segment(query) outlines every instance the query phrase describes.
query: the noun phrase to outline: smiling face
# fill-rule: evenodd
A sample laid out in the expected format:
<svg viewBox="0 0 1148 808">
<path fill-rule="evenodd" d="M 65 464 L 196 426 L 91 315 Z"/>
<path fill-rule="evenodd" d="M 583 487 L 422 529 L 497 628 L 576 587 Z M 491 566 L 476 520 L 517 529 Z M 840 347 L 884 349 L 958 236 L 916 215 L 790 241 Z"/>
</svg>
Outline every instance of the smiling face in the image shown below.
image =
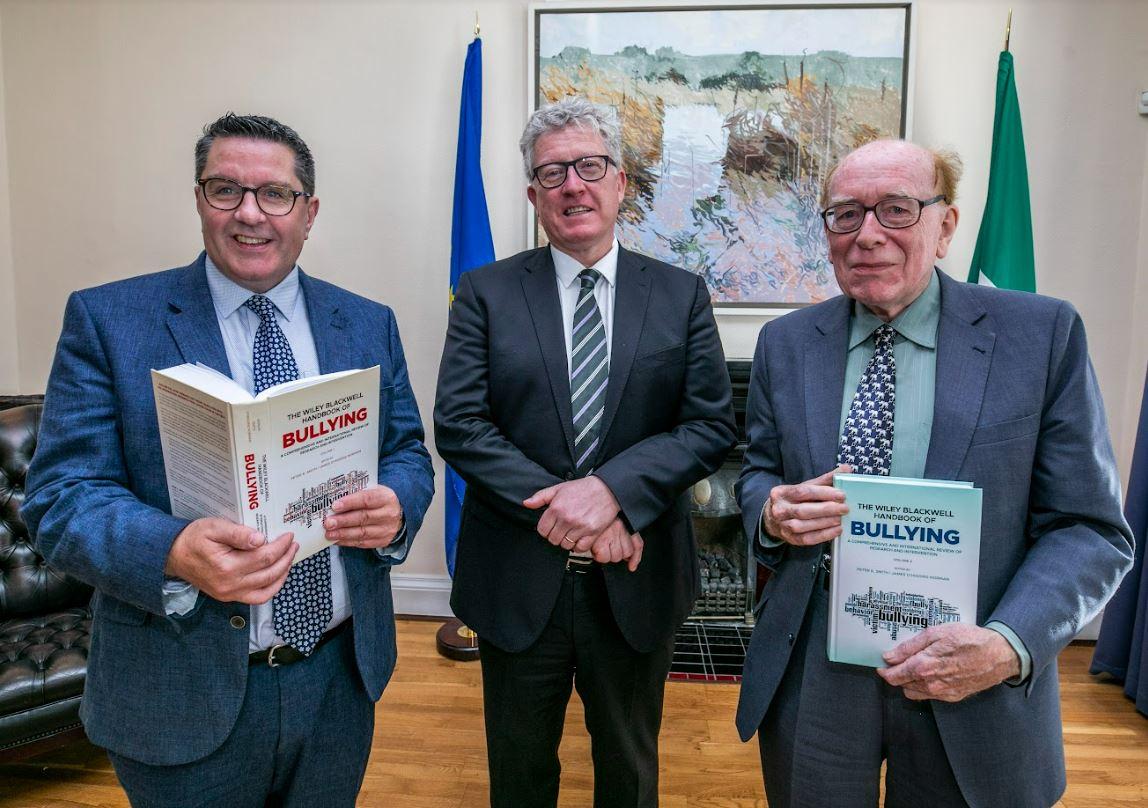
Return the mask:
<svg viewBox="0 0 1148 808">
<path fill-rule="evenodd" d="M 240 206 L 229 212 L 213 208 L 204 200 L 201 188 L 196 187 L 196 202 L 201 221 L 205 248 L 212 261 L 228 279 L 254 292 L 263 293 L 277 285 L 294 267 L 317 214 L 319 202 L 316 197 L 299 197 L 290 213 L 284 216 L 267 216 L 258 207 L 254 194 L 245 193 Z M 302 185 L 295 172 L 295 154 L 288 146 L 270 141 L 237 137 L 224 137 L 212 142 L 201 178 L 217 177 L 232 180 L 243 186 L 257 188 L 270 183 L 302 191 Z"/>
<path fill-rule="evenodd" d="M 927 286 L 935 262 L 946 254 L 958 220 L 958 208 L 942 202 L 923 208 L 920 220 L 909 228 L 892 229 L 882 226 L 870 210 L 859 230 L 844 234 L 827 233 L 830 255 L 838 284 L 844 294 L 860 302 L 886 322 L 891 321 L 921 294 Z M 879 141 L 859 148 L 845 158 L 832 177 L 828 202 L 829 206 L 852 201 L 871 207 L 883 199 L 894 197 L 930 198 L 935 195 L 936 179 L 933 155 L 923 148 L 900 141 Z"/>
<path fill-rule="evenodd" d="M 618 167 L 611 165 L 602 180 L 587 182 L 581 179 L 572 167 L 568 170 L 565 183 L 555 189 L 544 189 L 534 180 L 527 188 L 528 196 L 551 243 L 558 249 L 579 261 L 585 266 L 592 266 L 611 249 L 620 204 L 625 194 L 626 174 Z M 534 165 L 569 161 L 586 156 L 607 154 L 608 150 L 597 131 L 573 125 L 541 135 L 534 144 Z"/>
</svg>

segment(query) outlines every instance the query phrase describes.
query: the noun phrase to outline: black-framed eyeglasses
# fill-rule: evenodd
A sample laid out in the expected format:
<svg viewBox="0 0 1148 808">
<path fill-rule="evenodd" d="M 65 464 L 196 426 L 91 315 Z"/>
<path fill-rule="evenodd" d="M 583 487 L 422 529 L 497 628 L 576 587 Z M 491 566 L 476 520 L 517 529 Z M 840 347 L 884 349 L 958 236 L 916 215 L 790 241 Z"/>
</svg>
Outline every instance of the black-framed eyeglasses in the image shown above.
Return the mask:
<svg viewBox="0 0 1148 808">
<path fill-rule="evenodd" d="M 900 197 L 883 199 L 874 206 L 865 206 L 858 202 L 847 202 L 831 206 L 820 213 L 827 229 L 831 232 L 839 234 L 850 233 L 860 229 L 869 210 L 874 212 L 876 219 L 882 226 L 892 229 L 901 229 L 913 226 L 919 221 L 924 207 L 934 204 L 944 199 L 943 193 L 926 200 L 921 200 L 909 197 Z"/>
<path fill-rule="evenodd" d="M 543 188 L 550 189 L 560 187 L 566 180 L 569 168 L 573 167 L 578 176 L 585 182 L 595 182 L 601 180 L 605 175 L 609 166 L 615 162 L 607 155 L 591 155 L 577 158 L 570 161 L 546 163 L 533 168 L 532 175 Z"/>
<path fill-rule="evenodd" d="M 259 208 L 265 215 L 276 216 L 285 216 L 292 211 L 298 198 L 303 197 L 311 198 L 311 194 L 275 184 L 267 184 L 257 188 L 244 186 L 234 181 L 223 178 L 212 177 L 198 180 L 197 184 L 200 188 L 207 203 L 213 208 L 226 211 L 234 210 L 240 206 L 246 193 L 251 191 Z"/>
</svg>

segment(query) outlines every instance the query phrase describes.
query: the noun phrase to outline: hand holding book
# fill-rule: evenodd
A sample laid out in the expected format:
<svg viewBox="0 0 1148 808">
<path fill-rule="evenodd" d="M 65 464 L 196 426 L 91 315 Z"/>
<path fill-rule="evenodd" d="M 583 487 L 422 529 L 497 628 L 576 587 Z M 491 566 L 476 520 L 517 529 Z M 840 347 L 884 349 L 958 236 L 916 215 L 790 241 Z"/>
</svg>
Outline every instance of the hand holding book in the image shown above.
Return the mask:
<svg viewBox="0 0 1148 808">
<path fill-rule="evenodd" d="M 798 546 L 810 546 L 830 541 L 841 534 L 843 517 L 849 510 L 845 502 L 845 494 L 833 486 L 834 474 L 851 472 L 849 465 L 841 465 L 820 476 L 796 485 L 779 485 L 772 488 L 762 514 L 762 527 L 767 534 L 781 541 Z"/>
<path fill-rule="evenodd" d="M 882 655 L 889 668 L 878 668 L 877 673 L 890 685 L 902 687 L 905 697 L 916 700 L 932 699 L 950 702 L 956 702 L 1020 675 L 1021 665 L 1017 653 L 1001 634 L 991 629 L 968 624 L 951 623 L 932 627 L 911 637 Z"/>
<path fill-rule="evenodd" d="M 293 534 L 285 533 L 272 542 L 255 530 L 220 517 L 210 517 L 192 520 L 177 536 L 170 549 L 165 569 L 166 574 L 187 582 L 205 594 L 219 601 L 259 604 L 269 601 L 283 585 L 299 547 L 293 540 Z"/>
<path fill-rule="evenodd" d="M 333 514 L 325 517 L 323 523 L 327 540 L 344 547 L 381 549 L 390 545 L 403 527 L 403 515 L 401 505 L 394 491 L 387 486 L 378 485 L 356 492 L 350 493 L 335 501 L 331 507 Z"/>
</svg>

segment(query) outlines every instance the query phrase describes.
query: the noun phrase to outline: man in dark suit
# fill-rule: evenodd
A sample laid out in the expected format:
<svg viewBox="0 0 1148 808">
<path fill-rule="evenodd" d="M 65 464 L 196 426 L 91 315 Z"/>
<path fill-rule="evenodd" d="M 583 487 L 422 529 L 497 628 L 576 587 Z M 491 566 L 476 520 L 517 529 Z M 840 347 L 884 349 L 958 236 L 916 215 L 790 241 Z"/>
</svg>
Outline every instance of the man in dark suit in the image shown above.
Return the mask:
<svg viewBox="0 0 1148 808">
<path fill-rule="evenodd" d="M 881 764 L 886 764 L 885 806 L 1049 806 L 1066 788 L 1055 656 L 1102 607 L 1131 562 L 1131 535 L 1121 515 L 1118 483 L 1102 404 L 1080 318 L 1069 304 L 1051 298 L 954 282 L 933 266 L 946 253 L 959 217 L 954 201 L 960 166 L 956 158 L 899 141 L 878 141 L 854 151 L 830 174 L 822 200 L 830 255 L 843 295 L 770 322 L 760 332 L 747 409 L 748 449 L 738 489 L 746 527 L 773 573 L 766 586 L 744 671 L 737 723 L 745 741 L 757 731 L 769 805 L 877 805 Z M 826 661 L 828 550 L 850 505 L 831 482 L 846 461 L 897 476 L 969 481 L 984 491 L 977 624 L 948 624 L 925 629 L 885 653 L 887 667 L 877 670 Z M 892 428 L 891 455 L 878 459 L 842 437 L 846 418 L 865 417 L 876 376 L 896 379 L 890 425 L 871 418 L 874 429 Z"/>
<path fill-rule="evenodd" d="M 405 558 L 433 492 L 432 470 L 393 315 L 389 308 L 305 275 L 295 263 L 318 212 L 312 154 L 295 131 L 268 117 L 227 115 L 206 127 L 196 149 L 196 199 L 206 250 L 191 265 L 76 292 L 70 297 L 45 399 L 45 408 L 23 512 L 49 562 L 94 586 L 92 646 L 81 714 L 90 740 L 106 748 L 132 803 L 138 806 L 352 806 L 363 777 L 372 739 L 374 708 L 395 664 L 395 640 L 388 569 Z M 332 547 L 292 567 L 297 546 L 290 535 L 266 536 L 221 518 L 182 519 L 171 516 L 149 370 L 200 361 L 230 376 L 253 392 L 281 380 L 379 364 L 381 370 L 378 486 L 339 499 L 324 523 Z"/>
<path fill-rule="evenodd" d="M 699 277 L 619 247 L 613 231 L 627 181 L 620 164 L 620 132 L 612 111 L 575 98 L 537 110 L 528 122 L 521 143 L 529 184 L 527 192 L 551 244 L 464 274 L 457 289 L 440 370 L 435 416 L 436 448 L 467 482 L 451 607 L 480 637 L 492 806 L 520 808 L 556 805 L 559 784 L 558 748 L 572 684 L 584 703 L 595 771 L 595 807 L 657 805 L 657 739 L 675 629 L 692 608 L 699 581 L 686 490 L 718 467 L 734 442 L 730 385 L 706 286 Z"/>
</svg>

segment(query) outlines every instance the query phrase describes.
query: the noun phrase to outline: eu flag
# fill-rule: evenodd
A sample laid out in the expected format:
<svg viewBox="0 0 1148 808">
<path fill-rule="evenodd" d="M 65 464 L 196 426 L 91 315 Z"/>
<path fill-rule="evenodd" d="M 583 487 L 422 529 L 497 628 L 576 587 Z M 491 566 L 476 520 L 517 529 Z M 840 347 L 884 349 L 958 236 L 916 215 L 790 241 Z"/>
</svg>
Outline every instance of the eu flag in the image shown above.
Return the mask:
<svg viewBox="0 0 1148 808">
<path fill-rule="evenodd" d="M 463 75 L 453 205 L 450 277 L 450 300 L 453 304 L 456 286 L 463 272 L 494 261 L 494 252 L 480 164 L 482 102 L 481 39 L 476 36 L 468 47 Z M 465 489 L 465 481 L 447 465 L 446 471 L 445 550 L 448 572 L 453 576 L 461 510 Z"/>
</svg>

